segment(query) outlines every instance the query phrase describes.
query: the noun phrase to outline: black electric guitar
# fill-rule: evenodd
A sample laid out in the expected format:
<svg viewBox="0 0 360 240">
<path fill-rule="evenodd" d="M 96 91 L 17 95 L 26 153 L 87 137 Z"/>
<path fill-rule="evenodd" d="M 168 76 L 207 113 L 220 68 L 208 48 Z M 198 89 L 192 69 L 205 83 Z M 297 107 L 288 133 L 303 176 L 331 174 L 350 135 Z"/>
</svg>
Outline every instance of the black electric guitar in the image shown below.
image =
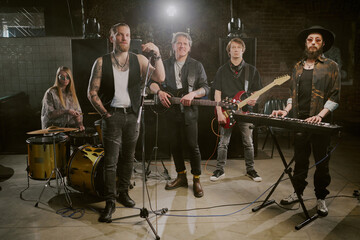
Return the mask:
<svg viewBox="0 0 360 240">
<path fill-rule="evenodd" d="M 231 102 L 224 99 L 224 100 L 220 102 L 204 99 L 199 99 L 195 98 L 191 101 L 191 105 L 204 106 L 212 106 L 217 107 L 215 106 L 220 106 L 224 109 L 231 110 L 235 111 L 238 108 L 236 103 Z M 167 93 L 172 96 L 168 98 L 171 104 L 171 106 L 170 107 L 174 105 L 180 105 L 181 103 L 180 101 L 183 95 L 184 97 L 185 93 L 181 90 L 173 91 L 161 90 L 167 92 Z M 152 108 L 155 112 L 160 113 L 161 113 L 165 112 L 168 108 L 164 107 L 160 101 L 159 102 L 158 96 L 155 95 L 155 104 Z"/>
</svg>

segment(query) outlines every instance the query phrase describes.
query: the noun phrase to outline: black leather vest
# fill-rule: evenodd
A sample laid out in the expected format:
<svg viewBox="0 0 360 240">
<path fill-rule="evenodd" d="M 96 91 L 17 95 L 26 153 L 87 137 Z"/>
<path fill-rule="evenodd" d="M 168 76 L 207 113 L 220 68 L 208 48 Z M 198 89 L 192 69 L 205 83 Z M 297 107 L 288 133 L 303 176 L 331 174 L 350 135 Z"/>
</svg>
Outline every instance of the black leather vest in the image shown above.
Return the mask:
<svg viewBox="0 0 360 240">
<path fill-rule="evenodd" d="M 141 93 L 141 84 L 140 67 L 138 59 L 136 54 L 129 52 L 129 72 L 128 89 L 132 108 L 135 113 L 138 113 L 140 107 Z M 101 83 L 99 91 L 99 95 L 105 108 L 109 111 L 110 105 L 115 93 L 114 80 L 111 58 L 111 54 L 110 53 L 103 56 L 102 73 Z"/>
</svg>

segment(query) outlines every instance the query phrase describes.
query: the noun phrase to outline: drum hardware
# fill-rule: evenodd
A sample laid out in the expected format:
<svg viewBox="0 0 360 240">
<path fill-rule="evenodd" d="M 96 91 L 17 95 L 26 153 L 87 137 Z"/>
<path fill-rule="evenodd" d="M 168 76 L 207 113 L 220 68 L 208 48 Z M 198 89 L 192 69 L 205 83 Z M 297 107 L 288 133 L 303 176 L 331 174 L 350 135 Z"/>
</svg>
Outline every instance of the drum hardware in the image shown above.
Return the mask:
<svg viewBox="0 0 360 240">
<path fill-rule="evenodd" d="M 94 124 L 94 125 L 99 137 L 100 144 L 102 144 L 102 132 L 101 127 L 102 119 L 99 119 L 95 121 Z"/>
<path fill-rule="evenodd" d="M 56 140 L 57 134 L 64 132 L 69 132 L 74 131 L 79 129 L 75 128 L 62 128 L 55 126 L 51 126 L 50 128 L 44 129 L 28 132 L 26 133 L 29 134 L 46 134 L 52 137 L 53 149 L 53 155 L 54 165 L 49 177 L 45 183 L 43 188 L 35 205 L 37 208 L 41 198 L 41 197 L 46 187 L 48 187 L 53 176 L 55 174 L 57 193 L 59 196 L 60 192 L 59 180 L 64 187 L 64 191 L 66 200 L 70 206 L 72 208 L 72 204 L 64 178 L 61 172 L 58 167 L 57 161 L 56 146 Z"/>
<path fill-rule="evenodd" d="M 74 150 L 79 147 L 84 145 L 89 144 L 93 146 L 99 145 L 99 134 L 95 130 L 91 130 L 87 129 L 84 131 L 79 131 L 71 132 L 68 134 L 70 138 L 70 145 L 73 149 L 71 150 Z"/>
</svg>

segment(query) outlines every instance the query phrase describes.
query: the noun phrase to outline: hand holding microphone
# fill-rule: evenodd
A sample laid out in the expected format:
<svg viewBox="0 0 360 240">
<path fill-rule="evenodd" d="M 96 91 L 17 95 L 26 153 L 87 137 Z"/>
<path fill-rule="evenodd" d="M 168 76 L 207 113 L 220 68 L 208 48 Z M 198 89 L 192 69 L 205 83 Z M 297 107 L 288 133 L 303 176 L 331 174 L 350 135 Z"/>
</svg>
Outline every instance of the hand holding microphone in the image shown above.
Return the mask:
<svg viewBox="0 0 360 240">
<path fill-rule="evenodd" d="M 142 46 L 142 51 L 146 53 L 147 53 L 148 56 L 154 58 L 156 60 L 160 59 L 161 58 L 159 48 L 154 44 L 150 42 L 149 43 L 143 44 L 142 44 L 141 48 Z"/>
</svg>

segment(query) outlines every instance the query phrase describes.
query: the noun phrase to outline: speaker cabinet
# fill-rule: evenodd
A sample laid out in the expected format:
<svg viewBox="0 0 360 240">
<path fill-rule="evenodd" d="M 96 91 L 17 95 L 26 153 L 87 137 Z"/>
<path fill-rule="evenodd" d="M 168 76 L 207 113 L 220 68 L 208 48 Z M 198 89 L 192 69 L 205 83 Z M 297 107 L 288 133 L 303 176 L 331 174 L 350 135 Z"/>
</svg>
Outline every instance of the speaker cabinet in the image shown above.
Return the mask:
<svg viewBox="0 0 360 240">
<path fill-rule="evenodd" d="M 246 49 L 244 53 L 243 58 L 246 62 L 254 66 L 256 66 L 256 48 L 257 42 L 256 38 L 240 38 L 244 41 L 246 48 Z M 220 38 L 219 41 L 219 55 L 220 65 L 226 64 L 224 63 L 230 59 L 226 50 L 227 43 L 233 38 L 229 37 L 227 38 Z"/>
</svg>

